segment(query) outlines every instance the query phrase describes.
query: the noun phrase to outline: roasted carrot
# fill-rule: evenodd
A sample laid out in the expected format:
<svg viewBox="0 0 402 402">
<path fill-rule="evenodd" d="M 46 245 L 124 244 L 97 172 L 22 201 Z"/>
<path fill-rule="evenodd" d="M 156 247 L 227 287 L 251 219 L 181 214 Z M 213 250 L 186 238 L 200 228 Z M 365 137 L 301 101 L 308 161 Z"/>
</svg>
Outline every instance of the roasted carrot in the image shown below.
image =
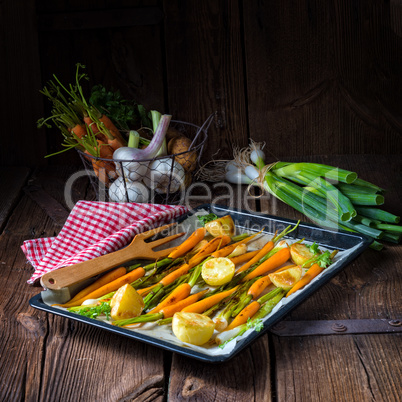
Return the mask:
<svg viewBox="0 0 402 402">
<path fill-rule="evenodd" d="M 130 327 L 131 325 L 146 322 L 152 322 L 157 321 L 162 319 L 171 318 L 177 312 L 181 311 L 185 307 L 189 305 L 193 304 L 199 300 L 208 290 L 205 290 L 200 292 L 193 294 L 182 300 L 174 304 L 165 307 L 158 312 L 154 313 L 149 313 L 136 317 L 130 319 L 126 319 L 120 320 L 113 322 L 113 325 L 125 327 Z"/>
<path fill-rule="evenodd" d="M 235 249 L 235 248 L 241 244 L 245 244 L 252 240 L 254 238 L 259 234 L 262 232 L 257 233 L 249 236 L 245 238 L 244 239 L 229 245 L 216 251 L 211 254 L 211 257 L 217 258 L 220 257 L 225 257 L 232 253 Z"/>
<path fill-rule="evenodd" d="M 246 306 L 233 320 L 226 328 L 225 331 L 231 330 L 232 329 L 247 322 L 248 319 L 253 317 L 254 314 L 258 311 L 260 307 L 260 302 L 259 304 L 256 300 Z"/>
<path fill-rule="evenodd" d="M 166 318 L 173 317 L 174 313 L 181 311 L 186 307 L 198 301 L 208 290 L 209 289 L 207 289 L 200 292 L 193 294 L 182 300 L 172 305 L 164 307 L 164 308 L 159 311 L 163 313 L 163 317 Z"/>
<path fill-rule="evenodd" d="M 175 259 L 184 256 L 186 253 L 192 249 L 204 238 L 206 233 L 206 229 L 203 227 L 198 229 L 197 229 L 182 243 L 171 252 L 168 257 L 169 258 Z"/>
<path fill-rule="evenodd" d="M 290 257 L 289 247 L 284 247 L 278 251 L 242 279 L 242 282 L 252 279 L 265 274 L 270 271 L 274 269 L 279 267 L 288 261 Z"/>
<path fill-rule="evenodd" d="M 230 260 L 236 265 L 249 261 L 251 259 L 259 253 L 259 250 L 254 250 L 256 251 L 251 251 L 241 255 L 235 257 L 231 257 Z"/>
<path fill-rule="evenodd" d="M 164 308 L 168 306 L 170 306 L 184 299 L 190 295 L 191 291 L 191 286 L 187 283 L 183 283 L 178 286 L 163 300 L 153 309 L 148 312 L 149 314 L 156 313 L 160 311 Z"/>
<path fill-rule="evenodd" d="M 105 285 L 126 274 L 127 270 L 125 267 L 119 267 L 103 275 L 90 285 L 86 287 L 74 296 L 68 303 L 74 302 L 82 298 L 91 293 L 97 289 Z"/>
<path fill-rule="evenodd" d="M 252 284 L 248 291 L 248 295 L 249 295 L 253 298 L 251 299 L 256 299 L 265 289 L 268 286 L 272 283 L 268 275 L 267 275 L 260 278 L 255 282 Z M 274 271 L 275 273 L 283 271 L 290 268 L 295 267 L 295 266 L 296 265 L 292 264 L 291 265 L 287 265 L 279 269 Z"/>
<path fill-rule="evenodd" d="M 185 274 L 189 271 L 191 267 L 190 265 L 185 263 L 181 266 L 172 272 L 167 275 L 159 281 L 159 284 L 161 284 L 164 286 L 166 286 L 174 282 L 176 279 Z"/>
<path fill-rule="evenodd" d="M 144 297 L 145 296 L 155 288 L 158 284 L 153 284 L 155 285 L 152 285 L 146 288 L 140 289 L 137 290 L 137 293 Z"/>
<path fill-rule="evenodd" d="M 246 270 L 252 266 L 253 264 L 257 262 L 262 258 L 270 251 L 272 250 L 274 246 L 274 242 L 270 239 L 264 246 L 254 257 L 241 267 L 239 269 L 237 272 L 238 273 L 242 272 Z"/>
<path fill-rule="evenodd" d="M 211 240 L 194 256 L 189 260 L 189 265 L 192 267 L 199 264 L 202 260 L 209 256 L 210 256 L 210 254 L 219 249 L 222 247 L 226 246 L 231 240 L 230 236 L 225 235 L 221 235 L 216 237 Z"/>
<path fill-rule="evenodd" d="M 325 269 L 318 264 L 316 263 L 311 266 L 298 282 L 290 289 L 286 295 L 286 297 L 297 291 L 301 289 L 309 283 L 310 283 L 312 279 L 319 275 L 319 274 Z"/>
<path fill-rule="evenodd" d="M 185 312 L 202 313 L 211 307 L 218 303 L 224 299 L 229 296 L 237 290 L 238 286 L 235 287 L 229 290 L 218 293 L 215 294 L 190 305 L 182 309 L 181 311 Z"/>
<path fill-rule="evenodd" d="M 88 294 L 84 297 L 72 303 L 67 303 L 60 306 L 67 308 L 81 305 L 84 300 L 91 299 L 96 299 L 109 293 L 115 291 L 125 284 L 130 283 L 143 276 L 146 271 L 141 267 L 140 267 L 132 271 L 99 288 Z"/>
</svg>

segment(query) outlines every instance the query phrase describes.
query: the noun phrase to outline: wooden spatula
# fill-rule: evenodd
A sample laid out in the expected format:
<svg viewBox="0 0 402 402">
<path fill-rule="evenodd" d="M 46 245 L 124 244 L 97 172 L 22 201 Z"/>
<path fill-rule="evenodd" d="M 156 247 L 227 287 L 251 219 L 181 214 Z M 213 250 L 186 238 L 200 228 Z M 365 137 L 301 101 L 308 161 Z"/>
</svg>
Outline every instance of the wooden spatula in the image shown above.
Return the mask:
<svg viewBox="0 0 402 402">
<path fill-rule="evenodd" d="M 166 257 L 175 248 L 171 248 L 158 251 L 154 251 L 153 249 L 184 235 L 184 232 L 166 237 L 150 242 L 145 242 L 145 240 L 176 224 L 173 223 L 136 235 L 131 243 L 126 248 L 86 261 L 50 272 L 42 276 L 41 281 L 42 286 L 48 289 L 57 290 L 77 283 L 81 281 L 95 276 L 127 262 L 137 259 L 157 259 Z"/>
</svg>

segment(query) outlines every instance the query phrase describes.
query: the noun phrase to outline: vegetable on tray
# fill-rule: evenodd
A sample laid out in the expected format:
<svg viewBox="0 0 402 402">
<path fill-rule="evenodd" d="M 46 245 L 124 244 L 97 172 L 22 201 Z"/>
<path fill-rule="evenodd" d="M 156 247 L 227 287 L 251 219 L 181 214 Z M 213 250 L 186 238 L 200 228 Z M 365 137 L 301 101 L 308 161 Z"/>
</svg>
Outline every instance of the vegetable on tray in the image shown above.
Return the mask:
<svg viewBox="0 0 402 402">
<path fill-rule="evenodd" d="M 169 329 L 180 342 L 203 347 L 223 347 L 250 329 L 259 330 L 263 327 L 263 320 L 283 298 L 302 291 L 316 277 L 332 264 L 337 251 L 322 250 L 316 243 L 308 244 L 300 240 L 289 241 L 285 236 L 297 228 L 298 224 L 286 227 L 281 233 L 274 233 L 271 239 L 262 236 L 262 232 L 227 235 L 211 236 L 205 227 L 197 228 L 163 260 L 141 266 L 137 264 L 127 268 L 116 268 L 105 274 L 60 307 L 66 308 L 71 312 L 92 318 L 107 320 L 113 325 L 139 331 L 148 323 Z M 230 257 L 230 253 L 241 245 L 242 249 L 239 256 Z M 203 220 L 220 220 L 215 215 Z"/>
</svg>

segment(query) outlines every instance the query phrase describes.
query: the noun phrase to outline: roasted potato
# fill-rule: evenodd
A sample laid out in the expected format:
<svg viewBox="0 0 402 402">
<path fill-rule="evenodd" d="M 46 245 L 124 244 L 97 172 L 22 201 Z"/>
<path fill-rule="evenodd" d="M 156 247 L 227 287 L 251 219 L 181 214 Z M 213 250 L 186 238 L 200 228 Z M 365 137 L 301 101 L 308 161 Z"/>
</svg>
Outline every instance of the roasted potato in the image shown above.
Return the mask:
<svg viewBox="0 0 402 402">
<path fill-rule="evenodd" d="M 235 233 L 235 225 L 233 220 L 231 216 L 227 215 L 220 218 L 213 220 L 209 222 L 205 223 L 205 227 L 210 234 L 215 237 L 222 235 L 226 235 L 233 236 Z"/>
<path fill-rule="evenodd" d="M 282 288 L 287 291 L 291 289 L 295 283 L 299 281 L 302 275 L 302 268 L 299 266 L 295 266 L 290 268 L 289 268 L 280 272 L 275 272 L 268 275 L 272 283 L 277 287 Z"/>
<path fill-rule="evenodd" d="M 204 344 L 210 340 L 214 332 L 215 326 L 214 322 L 208 317 L 198 313 L 178 312 L 174 314 L 172 322 L 172 328 L 173 332 L 178 339 L 184 342 L 199 346 Z"/>
<path fill-rule="evenodd" d="M 290 248 L 291 260 L 297 265 L 302 265 L 309 260 L 314 257 L 315 254 L 304 244 L 300 243 L 295 243 L 290 246 Z"/>
<path fill-rule="evenodd" d="M 139 316 L 142 312 L 144 307 L 144 303 L 143 299 L 137 292 L 130 284 L 126 284 L 118 289 L 112 298 L 110 302 L 111 310 L 111 316 L 113 320 L 117 320 L 131 318 Z"/>
</svg>

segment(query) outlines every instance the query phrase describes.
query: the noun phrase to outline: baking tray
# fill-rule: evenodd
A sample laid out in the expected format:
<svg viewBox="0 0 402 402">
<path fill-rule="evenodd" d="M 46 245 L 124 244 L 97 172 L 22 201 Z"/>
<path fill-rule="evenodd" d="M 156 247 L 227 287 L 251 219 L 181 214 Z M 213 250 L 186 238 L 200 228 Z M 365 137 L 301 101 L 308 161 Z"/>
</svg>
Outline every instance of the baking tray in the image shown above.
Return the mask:
<svg viewBox="0 0 402 402">
<path fill-rule="evenodd" d="M 44 303 L 40 294 L 32 298 L 29 303 L 34 308 L 100 328 L 116 334 L 126 336 L 134 340 L 143 342 L 176 353 L 205 362 L 214 363 L 221 363 L 229 360 L 266 332 L 276 323 L 318 289 L 330 280 L 342 270 L 368 247 L 371 241 L 365 236 L 349 232 L 328 230 L 309 223 L 300 223 L 295 231 L 291 232 L 285 239 L 304 239 L 310 242 L 315 242 L 320 246 L 330 250 L 346 251 L 344 258 L 329 271 L 319 277 L 302 291 L 298 292 L 291 300 L 265 319 L 263 329 L 259 332 L 253 331 L 246 337 L 238 341 L 233 349 L 226 354 L 212 355 L 201 353 L 184 346 L 177 345 L 163 339 L 153 337 L 141 332 L 135 332 L 131 330 L 114 326 L 106 322 L 88 318 L 50 306 Z M 231 215 L 240 230 L 250 230 L 254 231 L 264 229 L 264 233 L 271 234 L 277 230 L 281 231 L 290 225 L 295 225 L 297 221 L 264 214 L 255 213 L 238 209 L 233 209 L 213 204 L 206 204 L 198 207 L 177 219 L 176 222 L 181 222 L 195 213 L 203 210 L 214 213 L 218 216 Z"/>
</svg>

